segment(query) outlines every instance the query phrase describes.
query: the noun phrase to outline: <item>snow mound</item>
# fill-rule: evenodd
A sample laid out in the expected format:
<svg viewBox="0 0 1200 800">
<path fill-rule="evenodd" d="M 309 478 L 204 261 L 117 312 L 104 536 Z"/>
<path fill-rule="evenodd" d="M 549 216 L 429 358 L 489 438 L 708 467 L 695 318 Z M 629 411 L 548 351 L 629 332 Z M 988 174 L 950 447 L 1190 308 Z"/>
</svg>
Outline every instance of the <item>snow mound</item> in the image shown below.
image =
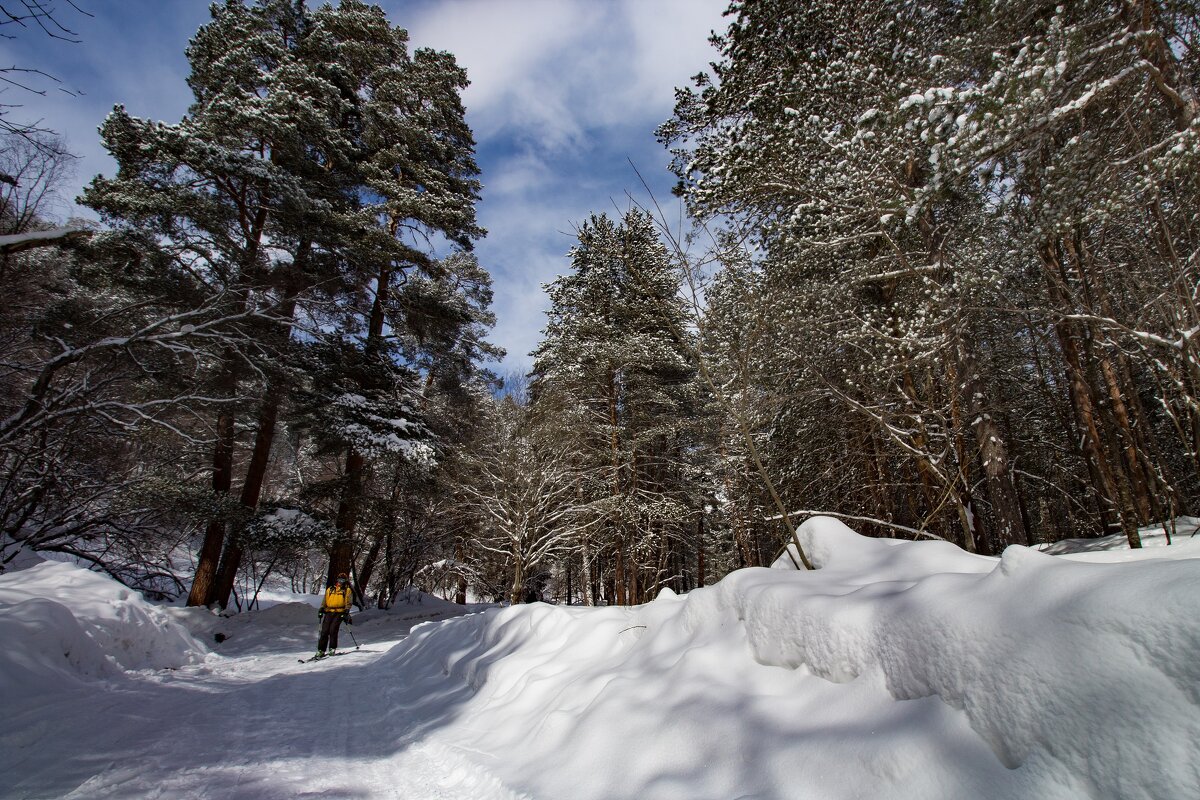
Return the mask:
<svg viewBox="0 0 1200 800">
<path fill-rule="evenodd" d="M 13 704 L 61 686 L 80 683 L 87 679 L 117 679 L 125 674 L 103 651 L 66 607 L 58 603 L 38 597 L 9 606 L 0 606 L 0 640 L 6 644 L 0 652 L 0 686 L 3 690 L 4 705 L 9 712 L 14 711 Z"/>
<path fill-rule="evenodd" d="M 1122 533 L 1095 538 L 1066 539 L 1038 547 L 1039 551 L 1076 560 L 1097 563 L 1112 563 L 1165 557 L 1159 548 L 1170 546 L 1172 558 L 1200 558 L 1200 518 L 1181 516 L 1166 526 L 1148 526 L 1139 531 L 1142 546 L 1141 550 L 1131 550 L 1126 537 Z"/>
<path fill-rule="evenodd" d="M 811 563 L 826 576 L 836 572 L 858 584 L 866 584 L 881 580 L 916 580 L 937 573 L 988 573 L 996 566 L 996 559 L 969 553 L 949 542 L 935 540 L 909 541 L 863 537 L 840 521 L 830 517 L 811 517 L 797 529 L 797 534 Z M 778 569 L 794 569 L 799 560 L 794 545 L 788 547 L 790 554 L 783 554 L 771 567 Z"/>
<path fill-rule="evenodd" d="M 204 660 L 209 651 L 165 610 L 147 603 L 140 595 L 107 577 L 68 563 L 44 562 L 24 570 L 0 576 L 0 623 L 3 627 L 5 647 L 0 652 L 0 671 L 7 676 L 10 668 L 18 672 L 28 667 L 31 658 L 57 671 L 67 665 L 80 677 L 111 677 L 113 671 L 98 664 L 110 661 L 114 670 L 175 668 Z M 13 642 L 22 642 L 19 654 L 14 652 Z"/>
<path fill-rule="evenodd" d="M 286 602 L 271 606 L 257 613 L 257 619 L 264 624 L 288 626 L 289 625 L 301 625 L 314 626 L 317 621 L 317 612 L 311 604 L 304 602 Z"/>
<path fill-rule="evenodd" d="M 1192 796 L 1200 781 L 1200 567 L 1192 547 L 1163 548 L 1129 563 L 1091 564 L 1013 546 L 999 559 L 970 555 L 944 543 L 866 539 L 831 519 L 806 522 L 799 534 L 819 570 L 749 569 L 733 573 L 717 585 L 626 610 L 520 606 L 420 627 L 379 662 L 431 687 L 451 682 L 466 697 L 447 733 L 459 748 L 496 755 L 489 763 L 508 784 L 545 797 L 601 798 L 754 797 L 1022 798 L 1172 798 Z"/>
</svg>

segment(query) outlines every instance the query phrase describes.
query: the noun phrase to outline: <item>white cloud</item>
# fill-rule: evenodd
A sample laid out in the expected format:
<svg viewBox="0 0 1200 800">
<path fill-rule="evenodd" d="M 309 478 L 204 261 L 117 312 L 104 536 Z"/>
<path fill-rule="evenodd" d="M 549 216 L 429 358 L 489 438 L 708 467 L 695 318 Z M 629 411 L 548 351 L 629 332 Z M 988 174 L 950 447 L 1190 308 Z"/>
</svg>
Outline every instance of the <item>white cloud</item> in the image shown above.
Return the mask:
<svg viewBox="0 0 1200 800">
<path fill-rule="evenodd" d="M 601 5 L 557 0 L 528 0 L 524 2 L 489 2 L 478 0 L 454 0 L 435 4 L 407 19 L 393 13 L 394 22 L 409 29 L 413 45 L 451 51 L 468 72 L 472 84 L 463 95 L 473 126 L 487 134 L 498 135 L 505 131 L 520 132 L 544 148 L 556 150 L 577 142 L 581 132 L 576 115 L 572 114 L 565 84 L 579 80 L 569 71 L 556 71 L 547 65 L 569 59 L 589 30 L 595 27 L 603 15 Z"/>
<path fill-rule="evenodd" d="M 706 69 L 710 61 L 716 60 L 717 52 L 708 42 L 713 31 L 723 32 L 726 22 L 721 16 L 728 0 L 657 0 L 653 2 L 625 0 L 624 7 L 632 36 L 631 51 L 632 72 L 637 79 L 626 88 L 631 101 L 655 109 L 665 108 L 668 114 L 672 107 L 675 87 L 688 85 L 692 76 Z"/>
<path fill-rule="evenodd" d="M 717 56 L 707 41 L 712 30 L 723 30 L 726 0 L 627 0 L 599 2 L 578 0 L 456 0 L 397 8 L 393 21 L 409 29 L 414 45 L 449 50 L 468 71 L 472 84 L 465 95 L 469 121 L 479 142 L 484 188 L 480 217 L 490 236 L 477 246 L 481 261 L 494 275 L 497 319 L 493 339 L 508 351 L 505 369 L 528 369 L 528 354 L 539 340 L 548 301 L 540 287 L 570 267 L 564 255 L 573 244 L 575 227 L 593 212 L 621 213 L 630 206 L 625 190 L 646 196 L 626 158 L 634 160 L 670 214 L 676 205 L 664 192 L 669 180 L 662 174 L 667 155 L 654 141 L 653 132 L 672 112 L 675 87 L 684 85 Z"/>
<path fill-rule="evenodd" d="M 6 95 L 3 101 L 22 103 L 12 116 L 17 121 L 39 121 L 62 136 L 69 151 L 76 155 L 74 180 L 61 191 L 66 206 L 96 174 L 112 174 L 116 167 L 100 143 L 97 129 L 115 104 L 123 104 L 136 116 L 177 122 L 193 97 L 185 81 L 188 69 L 183 49 L 198 26 L 210 18 L 207 1 L 189 0 L 173 2 L 167 14 L 160 0 L 124 0 L 119 11 L 97 4 L 79 4 L 96 15 L 85 19 L 61 5 L 57 11 L 81 39 L 77 44 L 49 39 L 34 30 L 22 31 L 19 37 L 6 43 L 6 59 L 45 71 L 62 81 L 62 88 L 78 93 L 78 97 L 52 90 L 43 97 Z M 71 207 L 67 213 L 93 214 L 87 210 Z"/>
<path fill-rule="evenodd" d="M 408 19 L 395 19 L 410 30 L 414 45 L 450 50 L 467 70 L 473 84 L 464 95 L 471 121 L 482 142 L 493 136 L 512 136 L 550 154 L 583 146 L 596 129 L 640 124 L 652 127 L 670 114 L 674 88 L 705 67 L 714 54 L 707 42 L 709 31 L 722 26 L 721 15 L 726 0 L 626 0 L 622 2 L 585 2 L 581 0 L 458 0 L 404 10 L 417 12 Z"/>
</svg>

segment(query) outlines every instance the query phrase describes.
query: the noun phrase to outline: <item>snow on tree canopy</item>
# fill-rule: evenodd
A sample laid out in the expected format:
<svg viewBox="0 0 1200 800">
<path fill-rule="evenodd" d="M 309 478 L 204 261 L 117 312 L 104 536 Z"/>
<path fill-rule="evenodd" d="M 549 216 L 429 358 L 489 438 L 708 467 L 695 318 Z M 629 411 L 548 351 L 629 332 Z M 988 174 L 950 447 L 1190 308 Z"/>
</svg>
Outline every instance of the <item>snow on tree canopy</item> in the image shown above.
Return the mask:
<svg viewBox="0 0 1200 800">
<path fill-rule="evenodd" d="M 406 404 L 397 405 L 389 401 L 371 400 L 360 394 L 347 392 L 333 398 L 328 408 L 332 430 L 355 449 L 364 455 L 377 456 L 386 454 L 399 455 L 415 465 L 428 468 L 436 464 L 436 451 L 426 440 L 429 435 L 424 425 L 415 420 L 416 410 Z"/>
<path fill-rule="evenodd" d="M 316 518 L 304 511 L 293 508 L 277 508 L 254 518 L 247 526 L 247 538 L 262 546 L 267 545 L 292 543 L 301 544 L 312 544 L 332 541 L 336 534 L 336 529 L 329 523 Z"/>
</svg>

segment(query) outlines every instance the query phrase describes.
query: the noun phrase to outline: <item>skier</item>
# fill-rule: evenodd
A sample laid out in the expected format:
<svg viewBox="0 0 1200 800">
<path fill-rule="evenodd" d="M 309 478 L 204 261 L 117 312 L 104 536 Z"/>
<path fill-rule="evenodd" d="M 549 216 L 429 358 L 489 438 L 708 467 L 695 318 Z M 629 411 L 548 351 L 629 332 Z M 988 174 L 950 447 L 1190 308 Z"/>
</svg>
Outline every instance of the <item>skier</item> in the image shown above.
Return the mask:
<svg viewBox="0 0 1200 800">
<path fill-rule="evenodd" d="M 327 587 L 322 605 L 317 615 L 321 623 L 316 658 L 324 658 L 327 653 L 326 649 L 328 644 L 328 654 L 333 655 L 337 651 L 338 631 L 343 619 L 349 624 L 353 624 L 350 614 L 352 594 L 347 573 L 339 573 L 335 584 Z"/>
</svg>

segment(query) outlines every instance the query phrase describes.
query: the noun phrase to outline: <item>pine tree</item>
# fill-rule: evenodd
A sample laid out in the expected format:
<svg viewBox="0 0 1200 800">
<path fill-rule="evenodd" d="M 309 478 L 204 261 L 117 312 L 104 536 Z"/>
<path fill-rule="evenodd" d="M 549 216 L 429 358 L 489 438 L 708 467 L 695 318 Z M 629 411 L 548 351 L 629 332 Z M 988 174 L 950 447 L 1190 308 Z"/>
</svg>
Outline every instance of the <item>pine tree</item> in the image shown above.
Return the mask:
<svg viewBox="0 0 1200 800">
<path fill-rule="evenodd" d="M 212 487 L 217 496 L 231 493 L 241 399 L 256 397 L 257 423 L 239 503 L 251 512 L 259 503 L 276 428 L 289 394 L 285 358 L 293 346 L 289 329 L 300 321 L 337 332 L 325 338 L 348 354 L 347 369 L 328 385 L 375 402 L 392 402 L 403 385 L 413 407 L 419 356 L 396 345 L 408 336 L 410 318 L 434 330 L 436 310 L 398 303 L 404 285 L 424 274 L 437 284 L 443 270 L 417 243 L 441 235 L 462 249 L 483 232 L 475 225 L 473 206 L 478 188 L 470 135 L 458 95 L 466 79 L 449 54 L 421 50 L 409 57 L 405 31 L 391 26 L 380 8 L 351 0 L 309 12 L 302 1 L 264 0 L 253 6 L 232 0 L 213 8 L 213 20 L 199 31 L 188 49 L 194 103 L 185 119 L 171 126 L 134 119 L 118 107 L 104 125 L 104 141 L 121 168 L 116 178 L 95 180 L 85 196 L 114 225 L 143 232 L 147 245 L 187 266 L 207 292 L 234 309 L 270 308 L 280 326 L 253 331 L 254 350 L 228 346 L 212 361 L 208 379 L 227 401 L 216 423 Z M 215 517 L 210 523 L 189 602 L 226 604 L 242 554 L 235 539 L 226 541 L 227 520 Z M 334 547 L 330 570 L 345 571 L 367 463 L 351 437 L 338 519 L 344 535 Z M 486 308 L 479 314 L 460 312 L 460 327 L 487 325 Z M 473 327 L 469 360 L 488 352 Z M 463 291 L 476 292 L 487 280 L 476 275 Z M 452 307 L 457 287 L 441 300 Z M 481 295 L 465 303 L 478 309 Z"/>
<path fill-rule="evenodd" d="M 676 550 L 684 548 L 694 529 L 695 489 L 686 460 L 693 436 L 688 423 L 696 401 L 695 366 L 692 362 L 686 313 L 678 296 L 679 278 L 647 215 L 636 211 L 626 214 L 619 226 L 605 216 L 593 217 L 579 230 L 579 245 L 570 252 L 573 272 L 547 287 L 552 302 L 545 337 L 536 352 L 532 386 L 535 414 L 567 442 L 581 472 L 577 498 L 604 521 L 603 528 L 579 542 L 587 579 L 598 581 L 603 571 L 610 602 L 640 602 L 669 577 Z"/>
<path fill-rule="evenodd" d="M 1195 188 L 1195 14 L 1173 4 L 1084 2 L 1060 6 L 997 2 L 956 5 L 897 0 L 863 10 L 822 2 L 802 4 L 757 0 L 736 5 L 715 75 L 680 93 L 675 117 L 659 131 L 676 149 L 675 168 L 692 211 L 752 243 L 761 277 L 720 303 L 751 302 L 773 348 L 750 344 L 732 362 L 761 391 L 751 405 L 770 433 L 770 468 L 783 479 L 791 504 L 937 532 L 983 550 L 1028 540 L 1030 527 L 1090 531 L 1118 525 L 1137 547 L 1137 525 L 1175 514 L 1195 492 L 1189 460 L 1190 310 L 1173 287 L 1191 285 L 1182 267 L 1195 239 L 1186 212 Z M 737 347 L 740 322 L 719 314 L 704 329 Z M 1096 501 L 1091 510 L 1071 498 L 1081 488 Z M 833 414 L 849 423 L 835 428 L 822 423 Z"/>
</svg>

